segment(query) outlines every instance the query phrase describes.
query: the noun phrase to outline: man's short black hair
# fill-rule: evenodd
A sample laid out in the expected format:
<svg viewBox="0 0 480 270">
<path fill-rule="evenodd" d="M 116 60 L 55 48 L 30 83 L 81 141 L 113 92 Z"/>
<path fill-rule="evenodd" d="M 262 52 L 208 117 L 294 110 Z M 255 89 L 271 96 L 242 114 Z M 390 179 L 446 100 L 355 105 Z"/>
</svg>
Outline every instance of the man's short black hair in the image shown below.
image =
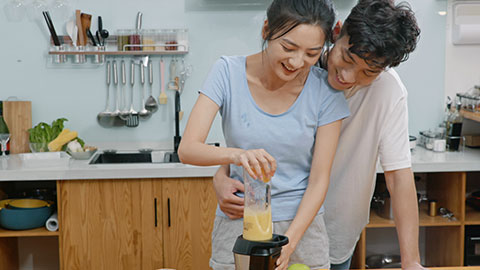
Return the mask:
<svg viewBox="0 0 480 270">
<path fill-rule="evenodd" d="M 349 36 L 350 51 L 366 61 L 369 65 L 379 68 L 394 67 L 407 60 L 410 53 L 415 50 L 420 33 L 414 14 L 409 5 L 405 2 L 395 5 L 392 0 L 360 0 L 358 4 L 354 7 L 343 25 L 340 37 L 346 34 Z"/>
</svg>

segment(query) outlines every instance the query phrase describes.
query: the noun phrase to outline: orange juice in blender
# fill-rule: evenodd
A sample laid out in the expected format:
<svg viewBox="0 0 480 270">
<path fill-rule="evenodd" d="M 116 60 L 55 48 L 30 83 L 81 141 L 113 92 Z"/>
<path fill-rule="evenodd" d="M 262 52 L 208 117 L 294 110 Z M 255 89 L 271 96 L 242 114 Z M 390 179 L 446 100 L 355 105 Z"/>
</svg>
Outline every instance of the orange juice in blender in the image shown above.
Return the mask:
<svg viewBox="0 0 480 270">
<path fill-rule="evenodd" d="M 263 172 L 263 179 L 253 179 L 244 169 L 245 199 L 244 218 L 243 222 L 244 226 L 243 233 L 243 238 L 252 241 L 263 241 L 272 239 L 272 221 L 270 201 L 271 201 L 271 192 L 270 194 L 271 185 L 270 180 L 266 178 Z"/>
<path fill-rule="evenodd" d="M 243 237 L 248 240 L 257 241 L 268 240 L 272 238 L 272 220 L 271 211 L 270 207 L 264 211 L 252 210 L 254 209 L 245 208 L 244 213 L 244 224 Z"/>
</svg>

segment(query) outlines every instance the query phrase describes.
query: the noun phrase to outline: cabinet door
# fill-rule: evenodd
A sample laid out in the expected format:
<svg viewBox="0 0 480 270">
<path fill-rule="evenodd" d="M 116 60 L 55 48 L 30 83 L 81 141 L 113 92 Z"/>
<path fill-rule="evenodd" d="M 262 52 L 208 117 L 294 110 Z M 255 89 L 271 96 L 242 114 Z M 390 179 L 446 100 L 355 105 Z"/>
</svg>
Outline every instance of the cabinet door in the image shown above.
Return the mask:
<svg viewBox="0 0 480 270">
<path fill-rule="evenodd" d="M 163 180 L 162 183 L 164 242 L 164 266 L 170 268 L 182 270 L 205 270 L 209 269 L 209 259 L 211 255 L 211 235 L 217 202 L 211 178 L 189 178 L 187 179 Z"/>
<path fill-rule="evenodd" d="M 155 225 L 155 198 L 152 179 L 137 180 L 133 179 L 107 180 L 78 180 L 62 181 L 59 186 L 61 198 L 59 206 L 60 244 L 60 259 L 61 269 L 67 270 L 84 269 L 106 270 L 115 269 L 146 269 L 150 270 L 163 267 L 161 215 Z M 161 198 L 157 198 L 157 202 L 161 202 Z"/>
</svg>

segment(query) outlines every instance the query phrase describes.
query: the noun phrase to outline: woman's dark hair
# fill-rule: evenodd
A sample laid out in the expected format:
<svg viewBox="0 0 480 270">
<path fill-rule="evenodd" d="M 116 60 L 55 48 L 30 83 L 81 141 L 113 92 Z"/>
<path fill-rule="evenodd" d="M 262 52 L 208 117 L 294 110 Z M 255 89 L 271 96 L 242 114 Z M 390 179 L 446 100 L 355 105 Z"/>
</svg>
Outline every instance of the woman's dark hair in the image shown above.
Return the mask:
<svg viewBox="0 0 480 270">
<path fill-rule="evenodd" d="M 370 65 L 378 68 L 393 67 L 397 66 L 402 62 L 407 60 L 409 55 L 415 49 L 420 34 L 420 30 L 418 26 L 413 12 L 408 4 L 403 2 L 395 6 L 392 0 L 360 0 L 358 4 L 353 8 L 350 14 L 345 21 L 340 36 L 348 35 L 350 47 L 349 51 L 357 55 L 364 60 Z"/>
<path fill-rule="evenodd" d="M 268 25 L 264 36 L 263 45 L 264 48 L 267 42 L 281 37 L 300 24 L 319 25 L 326 36 L 326 42 L 331 39 L 333 24 L 335 20 L 335 12 L 331 0 L 274 0 L 269 7 L 267 11 L 267 17 Z"/>
</svg>

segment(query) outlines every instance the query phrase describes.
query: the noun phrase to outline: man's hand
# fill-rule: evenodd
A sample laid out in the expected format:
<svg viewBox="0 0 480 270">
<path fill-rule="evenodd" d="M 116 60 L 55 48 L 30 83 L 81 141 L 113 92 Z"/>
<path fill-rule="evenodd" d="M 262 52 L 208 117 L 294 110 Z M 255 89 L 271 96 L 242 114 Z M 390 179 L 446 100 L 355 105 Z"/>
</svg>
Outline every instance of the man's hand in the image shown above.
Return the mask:
<svg viewBox="0 0 480 270">
<path fill-rule="evenodd" d="M 218 170 L 213 179 L 213 183 L 217 198 L 220 209 L 231 219 L 237 219 L 243 217 L 244 205 L 244 199 L 234 194 L 238 191 L 244 192 L 244 185 L 239 181 L 228 177 L 225 169 L 222 168 Z"/>
</svg>

